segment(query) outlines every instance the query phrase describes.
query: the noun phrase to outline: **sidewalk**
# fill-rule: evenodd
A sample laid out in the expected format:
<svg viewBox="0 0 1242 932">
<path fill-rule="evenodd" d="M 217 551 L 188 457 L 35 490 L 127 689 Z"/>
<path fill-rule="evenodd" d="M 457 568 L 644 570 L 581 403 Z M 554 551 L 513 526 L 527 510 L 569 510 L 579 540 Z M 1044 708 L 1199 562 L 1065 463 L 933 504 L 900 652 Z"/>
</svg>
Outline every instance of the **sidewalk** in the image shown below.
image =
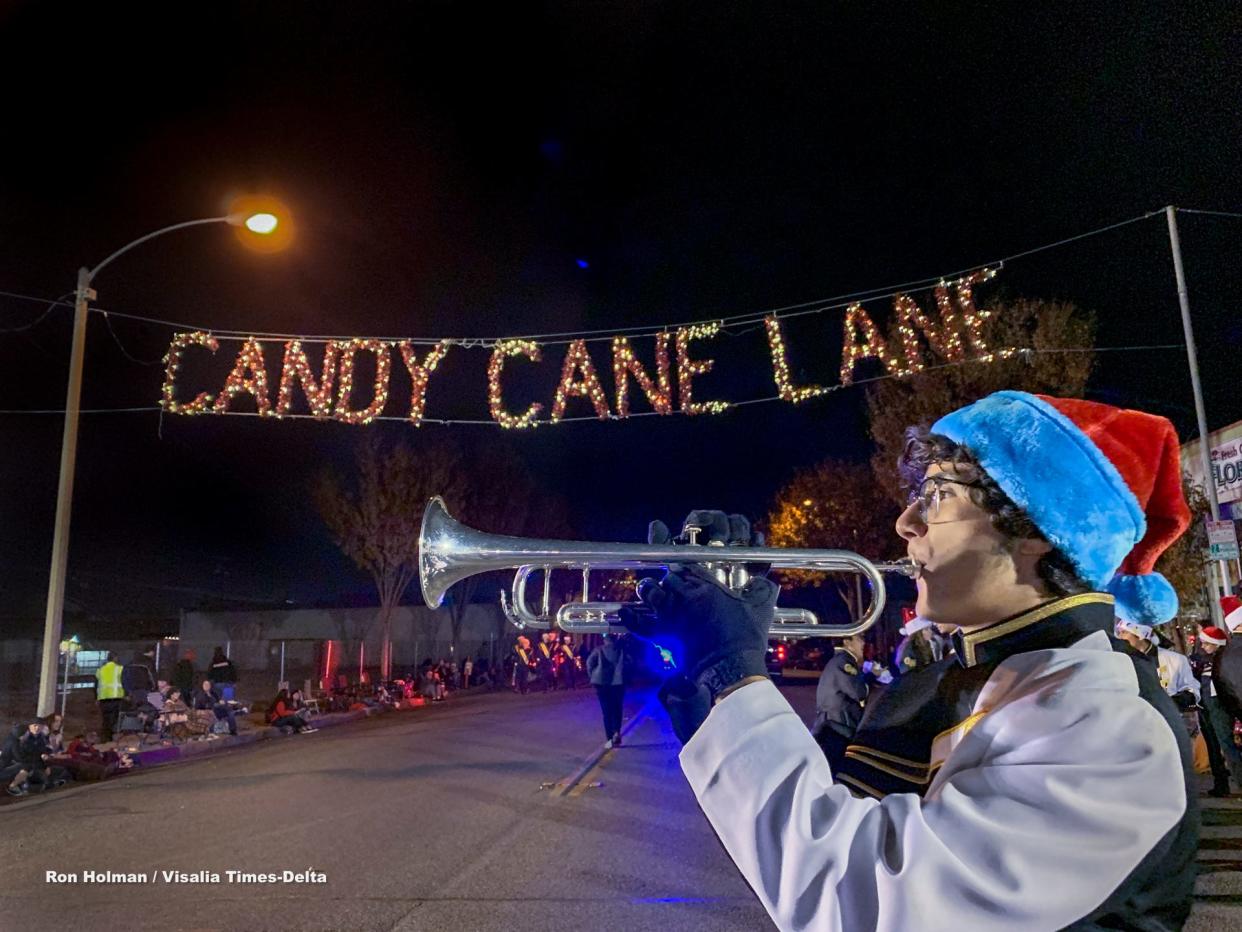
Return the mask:
<svg viewBox="0 0 1242 932">
<path fill-rule="evenodd" d="M 185 741 L 173 744 L 156 743 L 133 751 L 125 751 L 135 764 L 132 768 L 117 773 L 100 782 L 111 782 L 137 772 L 184 761 L 200 759 L 205 756 L 273 739 L 296 738 L 294 734 L 283 734 L 279 728 L 265 724 L 254 724 L 243 717 L 244 729 L 239 735 L 222 735 L 214 739 Z M 373 708 L 316 715 L 308 722 L 316 729 L 331 728 L 381 714 L 404 713 L 433 705 L 421 697 L 403 701 L 397 709 Z M 12 797 L 0 792 L 0 806 L 25 802 L 35 798 L 48 798 L 57 794 L 57 789 L 21 797 Z M 463 697 L 489 694 L 494 691 L 478 687 L 454 691 L 450 696 Z M 90 786 L 92 781 L 73 781 L 65 788 Z M 119 749 L 114 744 L 101 747 Z"/>
</svg>

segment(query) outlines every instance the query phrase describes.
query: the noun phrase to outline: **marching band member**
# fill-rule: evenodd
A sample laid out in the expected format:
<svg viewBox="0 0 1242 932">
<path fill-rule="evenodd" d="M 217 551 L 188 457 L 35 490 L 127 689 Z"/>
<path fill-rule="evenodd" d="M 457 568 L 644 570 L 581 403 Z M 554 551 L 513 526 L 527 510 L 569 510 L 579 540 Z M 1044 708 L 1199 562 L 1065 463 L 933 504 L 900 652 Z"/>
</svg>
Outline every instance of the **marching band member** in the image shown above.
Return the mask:
<svg viewBox="0 0 1242 932">
<path fill-rule="evenodd" d="M 1166 419 L 1100 404 L 1004 390 L 943 417 L 930 430 L 911 430 L 901 466 L 914 491 L 896 526 L 917 566 L 917 613 L 937 623 L 954 624 L 956 656 L 903 676 L 869 705 L 842 770 L 835 772 L 788 703 L 764 675 L 763 654 L 777 589 L 757 576 L 742 591 L 729 591 L 697 565 L 678 569 L 642 592 L 660 627 L 678 632 L 687 646 L 688 684 L 665 698 L 706 710 L 679 756 L 683 770 L 717 835 L 779 928 L 830 930 L 1006 930 L 1180 928 L 1190 911 L 1199 825 L 1189 742 L 1152 663 L 1114 650 L 1110 638 L 1116 599 L 1129 619 L 1158 624 L 1176 613 L 1176 594 L 1152 565 L 1188 524 L 1175 431 Z"/>
<path fill-rule="evenodd" d="M 566 633 L 561 636 L 558 648 L 557 661 L 564 688 L 571 690 L 576 689 L 579 669 L 579 658 L 575 655 L 572 634 Z"/>
<path fill-rule="evenodd" d="M 1116 635 L 1128 644 L 1133 651 L 1155 662 L 1162 687 L 1181 711 L 1194 710 L 1200 699 L 1200 686 L 1194 675 L 1189 660 L 1183 655 L 1160 646 L 1160 637 L 1153 626 L 1118 618 L 1115 625 Z"/>
<path fill-rule="evenodd" d="M 556 690 L 555 663 L 554 659 L 555 653 L 552 642 L 553 634 L 549 631 L 545 631 L 542 635 L 535 656 L 536 669 L 537 675 L 542 682 L 545 691 Z"/>
<path fill-rule="evenodd" d="M 899 629 L 903 637 L 897 648 L 894 661 L 898 674 L 904 674 L 932 663 L 942 658 L 935 656 L 932 637 L 936 627 L 932 622 L 916 615 Z"/>
<path fill-rule="evenodd" d="M 846 744 L 852 739 L 861 720 L 868 691 L 863 665 L 864 635 L 857 634 L 842 640 L 822 672 L 818 682 L 816 694 L 816 717 L 812 726 L 812 733 L 832 763 L 840 763 Z"/>
<path fill-rule="evenodd" d="M 530 641 L 525 635 L 518 635 L 513 649 L 514 655 L 512 688 L 524 695 L 527 691 L 529 679 L 531 678 L 534 666 L 534 660 L 530 653 L 531 645 Z"/>
<path fill-rule="evenodd" d="M 1200 685 L 1195 677 L 1188 658 L 1183 653 L 1160 646 L 1159 635 L 1154 629 L 1151 633 L 1151 640 L 1157 651 L 1157 663 L 1159 678 L 1166 692 L 1182 712 L 1195 710 L 1200 700 Z"/>
</svg>

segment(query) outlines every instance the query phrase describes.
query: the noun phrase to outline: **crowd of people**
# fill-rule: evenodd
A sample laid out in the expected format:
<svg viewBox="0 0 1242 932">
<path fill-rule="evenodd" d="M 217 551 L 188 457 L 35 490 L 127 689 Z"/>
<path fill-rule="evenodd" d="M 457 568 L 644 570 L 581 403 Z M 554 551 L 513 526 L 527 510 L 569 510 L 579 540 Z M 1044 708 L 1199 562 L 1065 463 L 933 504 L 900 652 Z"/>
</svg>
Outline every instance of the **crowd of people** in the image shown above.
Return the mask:
<svg viewBox="0 0 1242 932">
<path fill-rule="evenodd" d="M 153 670 L 154 650 L 149 649 L 135 653 L 130 662 L 123 665 L 115 652 L 110 652 L 105 663 L 96 671 L 96 696 L 100 714 L 100 735 L 104 743 L 111 742 L 118 732 L 149 733 L 178 740 L 238 733 L 237 718 L 249 710 L 235 699 L 236 669 L 221 647 L 217 647 L 211 662 L 201 676 L 194 666 L 194 650 L 187 650 L 175 665 L 171 681 L 158 680 Z"/>
</svg>

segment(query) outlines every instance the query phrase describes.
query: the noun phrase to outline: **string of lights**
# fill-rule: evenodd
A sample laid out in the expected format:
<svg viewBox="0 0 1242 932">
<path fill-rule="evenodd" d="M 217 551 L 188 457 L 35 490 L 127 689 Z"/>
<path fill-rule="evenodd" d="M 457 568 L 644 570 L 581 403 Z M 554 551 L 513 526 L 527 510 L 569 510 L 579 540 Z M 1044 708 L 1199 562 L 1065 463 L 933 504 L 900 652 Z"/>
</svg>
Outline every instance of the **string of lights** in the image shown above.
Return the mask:
<svg viewBox="0 0 1242 932">
<path fill-rule="evenodd" d="M 856 304 L 935 289 L 954 279 L 964 278 L 990 268 L 998 271 L 1007 263 L 1112 231 L 1163 214 L 1164 209 L 1148 212 L 1117 222 L 951 273 L 794 304 L 697 321 L 498 337 L 417 337 L 401 336 L 368 338 L 390 343 L 402 342 L 422 346 L 435 346 L 442 343 L 469 348 L 494 349 L 498 343 L 508 340 L 538 341 L 543 345 L 569 344 L 577 340 L 604 341 L 622 334 L 631 337 L 654 336 L 658 333 L 717 323 L 726 334 L 734 327 L 753 325 L 763 326 L 766 318 L 773 315 L 783 318 L 825 313 L 834 310 L 847 310 Z M 210 332 L 220 340 L 298 340 L 303 343 L 331 343 L 360 339 L 352 335 L 313 335 L 215 328 L 91 306 L 91 312 L 162 326 L 185 332 Z M 0 290 L 0 296 L 43 303 L 46 299 Z M 1189 213 L 1242 216 L 1224 211 L 1177 209 Z M 50 302 L 50 307 L 73 307 L 62 297 Z M 41 317 L 27 327 L 42 321 Z"/>
<path fill-rule="evenodd" d="M 204 393 L 188 405 L 169 399 L 157 405 L 80 409 L 80 414 L 164 413 L 172 411 L 171 404 L 179 405 L 174 413 L 215 413 L 211 406 L 212 396 Z M 1018 348 L 1007 354 L 1005 358 L 1022 358 L 1028 356 L 1051 354 L 1185 350 L 1185 344 L 1172 343 L 1084 348 Z M 269 412 L 266 416 L 256 411 L 236 411 L 231 409 L 219 412 L 219 416 L 240 417 L 275 417 L 293 420 L 331 420 L 331 415 Z M 852 380 L 849 385 L 840 384 L 818 387 L 815 397 L 836 392 L 848 387 L 855 387 L 893 379 L 910 377 L 911 372 L 885 374 Z M 430 418 L 420 416 L 417 423 L 439 425 L 519 426 L 515 423 L 504 425 L 499 417 L 484 419 L 458 418 Z M 672 407 L 671 403 L 651 410 L 609 415 L 607 419 L 616 421 L 634 418 L 688 413 Z M 792 399 L 779 394 L 769 396 L 716 403 L 724 406 L 720 411 Z M 925 366 L 920 372 L 926 373 L 957 366 L 995 362 L 997 356 L 973 358 Z M 0 416 L 43 415 L 65 415 L 64 408 L 45 409 L 0 409 Z M 561 417 L 557 423 L 596 422 L 602 419 L 596 415 Z M 411 417 L 392 415 L 376 415 L 370 421 L 410 423 Z M 543 407 L 536 403 L 531 406 L 536 416 Z M 199 403 L 198 410 L 189 411 L 187 406 Z M 520 349 L 507 355 L 525 355 Z M 516 422 L 518 416 L 506 415 Z M 657 390 L 667 392 L 667 387 Z M 530 423 L 521 426 L 535 426 Z"/>
</svg>

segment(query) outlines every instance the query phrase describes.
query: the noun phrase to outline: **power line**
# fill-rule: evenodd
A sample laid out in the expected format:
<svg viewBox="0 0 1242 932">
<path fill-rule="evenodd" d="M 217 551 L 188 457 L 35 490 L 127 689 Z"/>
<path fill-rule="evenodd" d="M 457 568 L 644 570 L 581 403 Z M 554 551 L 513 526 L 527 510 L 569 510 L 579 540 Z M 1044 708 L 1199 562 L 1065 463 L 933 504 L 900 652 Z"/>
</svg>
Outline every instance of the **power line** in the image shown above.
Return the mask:
<svg viewBox="0 0 1242 932">
<path fill-rule="evenodd" d="M 63 299 L 73 294 L 72 291 L 49 302 L 45 310 L 31 322 L 21 326 L 10 328 L 0 328 L 0 333 L 18 333 L 32 329 L 39 324 L 55 310 L 58 306 L 62 306 Z M 0 295 L 42 302 L 43 299 L 35 299 L 24 296 L 11 294 L 6 292 L 0 292 Z M 70 304 L 65 306 L 74 306 Z"/>
<path fill-rule="evenodd" d="M 1204 210 L 1184 208 L 1176 208 L 1177 212 L 1184 213 L 1194 214 L 1242 219 L 1242 213 L 1213 210 Z"/>
<path fill-rule="evenodd" d="M 892 297 L 905 292 L 926 290 L 988 267 L 1002 267 L 1007 263 L 1112 231 L 1164 213 L 1163 209 L 1147 212 L 1137 216 L 951 273 L 789 305 L 728 316 L 673 323 L 496 337 L 373 337 L 388 342 L 406 341 L 415 345 L 433 345 L 442 339 L 464 348 L 491 347 L 500 340 L 521 339 L 543 342 L 548 345 L 570 342 L 575 339 L 604 340 L 619 335 L 642 337 L 681 327 L 718 323 L 724 328 L 759 323 L 768 315 L 791 317 L 842 309 L 854 303 Z M 300 340 L 309 344 L 351 339 L 357 335 L 301 334 L 215 328 L 101 308 L 92 307 L 90 311 L 181 330 L 195 330 L 209 332 L 219 339 L 237 339 Z M 0 295 L 26 300 L 43 300 L 20 294 L 0 291 Z M 1224 216 L 1242 216 L 1222 212 L 1186 210 L 1192 213 L 1214 213 Z"/>
</svg>

